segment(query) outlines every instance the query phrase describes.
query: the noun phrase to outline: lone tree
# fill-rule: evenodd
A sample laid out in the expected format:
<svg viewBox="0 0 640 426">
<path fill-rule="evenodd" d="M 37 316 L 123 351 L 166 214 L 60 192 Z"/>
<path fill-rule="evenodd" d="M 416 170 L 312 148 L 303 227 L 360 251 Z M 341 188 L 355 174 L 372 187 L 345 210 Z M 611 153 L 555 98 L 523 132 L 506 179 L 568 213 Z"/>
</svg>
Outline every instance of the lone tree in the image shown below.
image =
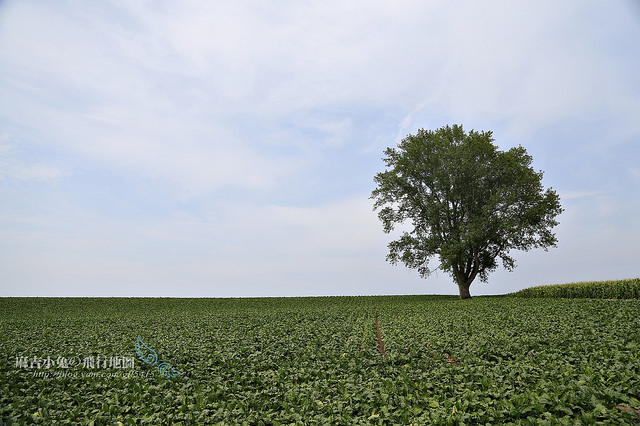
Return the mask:
<svg viewBox="0 0 640 426">
<path fill-rule="evenodd" d="M 497 258 L 501 259 L 504 268 L 510 271 L 515 268 L 515 259 L 508 255 L 511 249 L 524 250 L 556 246 L 557 240 L 551 229 L 559 223 L 555 219 L 562 211 L 558 194 L 550 188 L 545 190 L 541 183 L 543 172 L 535 172 L 531 166 L 532 158 L 522 146 L 501 152 L 493 143 L 492 132 L 465 132 L 461 125 L 452 125 L 434 131 L 422 129 L 400 141 L 397 148 L 388 148 L 384 151 L 386 170 L 375 175 L 376 188 L 371 194 L 385 233 L 389 233 L 398 225 L 410 219 L 413 229 L 402 233 L 400 238 L 390 243 L 387 259 L 394 265 L 401 261 L 409 268 L 416 268 L 422 277 L 426 277 L 438 268 L 450 274 L 458 285 L 461 299 L 470 299 L 469 287 L 476 277 L 487 283 L 488 274 L 497 268 Z M 434 269 L 429 266 L 430 259 L 437 255 L 441 263 Z"/>
</svg>

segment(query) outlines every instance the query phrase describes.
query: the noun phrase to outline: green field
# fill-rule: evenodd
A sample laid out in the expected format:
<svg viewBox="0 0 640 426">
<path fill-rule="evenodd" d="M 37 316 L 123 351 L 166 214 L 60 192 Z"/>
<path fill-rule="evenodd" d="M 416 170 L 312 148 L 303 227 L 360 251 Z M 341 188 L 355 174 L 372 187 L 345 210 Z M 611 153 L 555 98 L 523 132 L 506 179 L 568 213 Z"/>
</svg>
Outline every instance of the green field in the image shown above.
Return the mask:
<svg viewBox="0 0 640 426">
<path fill-rule="evenodd" d="M 588 298 L 619 299 L 640 299 L 640 278 L 633 279 L 591 282 L 583 282 L 563 284 L 538 286 L 524 289 L 513 294 L 524 297 L 534 297 Z"/>
<path fill-rule="evenodd" d="M 88 424 L 191 424 L 195 423 L 252 424 L 412 424 L 571 424 L 582 423 L 639 424 L 640 404 L 640 300 L 594 300 L 508 297 L 480 297 L 464 302 L 448 296 L 355 297 L 247 299 L 115 299 L 0 298 L 0 417 L 5 424 L 50 424 L 55 421 Z M 157 353 L 157 365 L 146 364 L 136 354 L 137 337 Z M 183 374 L 168 379 L 157 368 L 164 361 Z M 385 355 L 381 355 L 376 326 L 378 316 Z M 134 362 L 127 367 L 117 364 L 119 356 Z M 107 359 L 111 366 L 99 364 Z"/>
</svg>

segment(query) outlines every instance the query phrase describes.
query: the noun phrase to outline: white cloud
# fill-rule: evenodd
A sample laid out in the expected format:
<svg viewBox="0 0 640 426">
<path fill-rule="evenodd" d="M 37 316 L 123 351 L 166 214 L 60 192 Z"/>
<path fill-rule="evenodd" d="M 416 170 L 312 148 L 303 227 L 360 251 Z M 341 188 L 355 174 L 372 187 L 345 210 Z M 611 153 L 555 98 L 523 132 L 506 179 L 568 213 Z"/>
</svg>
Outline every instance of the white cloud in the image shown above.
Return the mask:
<svg viewBox="0 0 640 426">
<path fill-rule="evenodd" d="M 0 265 L 9 280 L 16 279 L 16 272 L 35 284 L 39 275 L 51 277 L 48 284 L 73 294 L 93 295 L 152 295 L 161 290 L 170 295 L 181 296 L 185 288 L 206 295 L 279 295 L 286 287 L 288 294 L 349 294 L 349 280 L 371 280 L 377 275 L 391 275 L 399 270 L 384 263 L 386 237 L 382 232 L 368 200 L 348 199 L 311 208 L 247 205 L 240 202 L 219 204 L 200 215 L 177 210 L 172 217 L 164 219 L 118 220 L 93 212 L 70 208 L 64 217 L 42 219 L 18 233 L 0 227 L 1 239 L 13 247 Z M 393 288 L 374 283 L 358 291 L 362 293 L 394 293 Z M 40 241 L 35 248 L 26 241 Z M 406 282 L 421 281 L 415 275 Z"/>
<path fill-rule="evenodd" d="M 44 181 L 57 179 L 65 176 L 69 176 L 71 174 L 56 167 L 42 164 L 34 164 L 32 165 L 23 165 L 10 167 L 3 172 L 4 175 L 14 179 L 25 181 L 34 180 L 40 180 Z"/>
<path fill-rule="evenodd" d="M 283 234 L 292 229 L 296 236 L 294 240 L 289 242 L 291 245 L 290 249 L 292 253 L 302 250 L 325 255 L 339 256 L 348 255 L 357 255 L 374 251 L 378 252 L 380 247 L 384 247 L 384 238 L 376 216 L 372 209 L 372 203 L 367 198 L 357 198 L 353 199 L 341 200 L 322 206 L 305 208 L 285 206 L 276 206 L 269 208 L 268 214 Z"/>
<path fill-rule="evenodd" d="M 577 190 L 572 191 L 560 191 L 559 195 L 560 195 L 561 200 L 570 200 L 584 198 L 589 198 L 605 194 L 605 191 L 595 191 Z"/>
<path fill-rule="evenodd" d="M 23 158 L 24 156 L 16 146 L 10 142 L 10 136 L 6 135 L 0 135 L 0 180 L 9 183 L 19 181 L 19 182 L 40 181 L 53 181 L 71 175 L 71 171 L 55 166 L 39 162 L 31 162 Z"/>
<path fill-rule="evenodd" d="M 383 279 L 405 268 L 390 268 L 384 261 L 387 240 L 371 208 L 366 186 L 381 165 L 382 149 L 421 127 L 434 128 L 457 121 L 469 129 L 495 130 L 497 142 L 522 142 L 543 165 L 554 187 L 569 188 L 560 195 L 567 210 L 561 219 L 567 246 L 594 228 L 594 239 L 583 244 L 612 243 L 632 220 L 625 216 L 638 173 L 632 162 L 639 128 L 640 90 L 636 79 L 638 26 L 631 24 L 623 6 L 584 1 L 520 3 L 462 1 L 457 3 L 360 1 L 337 4 L 316 2 L 187 2 L 136 2 L 64 3 L 3 2 L 0 12 L 0 125 L 12 138 L 0 140 L 0 178 L 7 182 L 58 182 L 54 185 L 21 185 L 25 192 L 6 190 L 1 194 L 13 207 L 4 220 L 3 249 L 15 262 L 3 263 L 3 276 L 19 277 L 18 264 L 28 269 L 30 258 L 62 283 L 65 279 L 132 282 L 148 275 L 169 291 L 171 281 L 232 282 L 243 295 L 259 293 L 263 281 L 287 294 L 311 293 L 329 280 L 337 293 L 352 279 L 354 288 L 388 288 Z M 140 185 L 138 198 L 126 195 L 110 178 L 122 185 Z M 560 259 L 558 264 L 580 258 L 579 244 Z M 406 289 L 423 282 L 406 270 Z M 116 215 L 109 204 L 115 200 L 126 206 Z M 15 221 L 19 218 L 38 217 L 37 223 Z M 34 284 L 39 273 L 36 268 L 29 272 Z M 624 175 L 611 167 L 619 162 Z"/>
<path fill-rule="evenodd" d="M 621 95 L 608 86 L 600 87 L 604 64 L 593 66 L 587 41 L 577 42 L 586 30 L 583 22 L 567 24 L 578 4 L 556 5 L 551 16 L 545 4 L 533 6 L 468 3 L 456 10 L 413 2 L 393 6 L 382 3 L 352 3 L 338 7 L 315 3 L 272 10 L 263 4 L 181 2 L 162 6 L 128 3 L 103 8 L 94 6 L 63 12 L 53 7 L 12 4 L 13 18 L 3 32 L 5 57 L 11 58 L 9 73 L 19 83 L 18 72 L 41 73 L 40 86 L 28 89 L 32 95 L 48 93 L 45 102 L 20 100 L 20 94 L 8 92 L 8 99 L 16 100 L 15 112 L 7 111 L 25 126 L 34 126 L 51 142 L 116 167 L 164 179 L 182 188 L 182 194 L 202 194 L 229 183 L 249 187 L 271 185 L 306 164 L 300 157 L 297 164 L 275 162 L 254 149 L 260 141 L 247 140 L 238 127 L 255 125 L 260 120 L 275 121 L 292 112 L 303 118 L 300 129 L 320 130 L 329 145 L 342 145 L 351 125 L 349 117 L 322 117 L 317 110 L 364 103 L 402 107 L 412 111 L 401 121 L 399 132 L 406 133 L 433 122 L 434 126 L 445 124 L 428 117 L 444 105 L 442 112 L 473 125 L 488 120 L 508 120 L 522 130 L 580 112 L 591 99 Z M 300 146 L 305 135 L 284 130 L 278 134 L 293 139 L 291 144 Z M 79 104 L 54 104 L 66 95 L 78 98 Z M 103 20 L 104 13 L 121 20 Z"/>
</svg>

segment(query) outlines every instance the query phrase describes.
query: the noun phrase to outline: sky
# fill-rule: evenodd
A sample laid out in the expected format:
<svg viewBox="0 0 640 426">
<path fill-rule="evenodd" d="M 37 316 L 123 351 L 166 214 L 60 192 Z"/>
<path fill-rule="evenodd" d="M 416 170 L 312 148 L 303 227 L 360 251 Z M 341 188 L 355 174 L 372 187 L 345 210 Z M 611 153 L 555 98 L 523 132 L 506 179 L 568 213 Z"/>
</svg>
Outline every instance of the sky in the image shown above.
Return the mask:
<svg viewBox="0 0 640 426">
<path fill-rule="evenodd" d="M 514 252 L 518 265 L 514 272 L 495 271 L 487 283 L 473 282 L 471 295 L 504 294 L 535 285 L 640 277 L 640 4 L 633 0 L 439 1 L 237 1 L 78 1 L 0 0 L 0 296 L 241 297 L 405 294 L 458 294 L 451 277 L 442 271 L 423 279 L 416 271 L 386 262 L 387 244 L 399 235 L 385 234 L 372 206 L 373 175 L 384 170 L 383 151 L 416 131 L 461 123 L 466 130 L 491 130 L 501 151 L 521 144 L 533 157 L 533 168 L 544 171 L 543 185 L 558 191 L 564 211 L 559 217 L 557 249 Z"/>
</svg>

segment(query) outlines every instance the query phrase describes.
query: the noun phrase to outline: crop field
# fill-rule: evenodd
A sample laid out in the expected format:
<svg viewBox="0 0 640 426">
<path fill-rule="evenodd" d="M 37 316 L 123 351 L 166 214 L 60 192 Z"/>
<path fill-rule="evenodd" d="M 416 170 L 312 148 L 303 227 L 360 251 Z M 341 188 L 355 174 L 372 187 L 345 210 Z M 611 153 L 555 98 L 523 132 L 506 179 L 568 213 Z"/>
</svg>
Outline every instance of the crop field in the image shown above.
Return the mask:
<svg viewBox="0 0 640 426">
<path fill-rule="evenodd" d="M 522 297 L 552 297 L 575 298 L 594 298 L 617 299 L 640 299 L 640 278 L 611 281 L 586 282 L 552 285 L 546 285 L 523 289 L 513 294 Z"/>
<path fill-rule="evenodd" d="M 508 296 L 480 297 L 465 302 L 446 295 L 248 299 L 116 299 L 0 298 L 0 418 L 3 424 L 189 424 L 206 423 L 239 424 L 575 424 L 580 423 L 639 424 L 640 411 L 640 300 L 611 300 L 528 298 Z"/>
</svg>

